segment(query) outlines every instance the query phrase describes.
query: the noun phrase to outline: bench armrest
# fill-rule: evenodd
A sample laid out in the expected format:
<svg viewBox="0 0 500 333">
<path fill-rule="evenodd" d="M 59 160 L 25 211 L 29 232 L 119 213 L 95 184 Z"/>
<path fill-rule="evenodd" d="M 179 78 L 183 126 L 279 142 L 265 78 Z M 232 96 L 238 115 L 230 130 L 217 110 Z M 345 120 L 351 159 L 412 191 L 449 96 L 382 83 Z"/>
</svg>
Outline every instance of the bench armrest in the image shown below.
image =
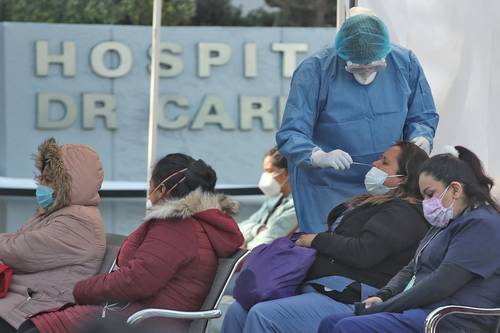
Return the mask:
<svg viewBox="0 0 500 333">
<path fill-rule="evenodd" d="M 127 325 L 134 325 L 138 324 L 144 320 L 149 318 L 156 317 L 166 318 L 181 319 L 193 320 L 200 319 L 212 319 L 221 317 L 221 312 L 219 309 L 202 311 L 181 311 L 161 309 L 152 309 L 144 309 L 137 312 L 131 315 L 127 320 Z"/>
<path fill-rule="evenodd" d="M 483 308 L 479 308 L 464 306 L 452 305 L 440 307 L 432 311 L 427 317 L 425 323 L 425 333 L 436 333 L 436 329 L 439 322 L 445 317 L 451 314 L 479 315 L 482 316 L 500 316 L 500 308 L 495 308 L 489 309 Z"/>
</svg>

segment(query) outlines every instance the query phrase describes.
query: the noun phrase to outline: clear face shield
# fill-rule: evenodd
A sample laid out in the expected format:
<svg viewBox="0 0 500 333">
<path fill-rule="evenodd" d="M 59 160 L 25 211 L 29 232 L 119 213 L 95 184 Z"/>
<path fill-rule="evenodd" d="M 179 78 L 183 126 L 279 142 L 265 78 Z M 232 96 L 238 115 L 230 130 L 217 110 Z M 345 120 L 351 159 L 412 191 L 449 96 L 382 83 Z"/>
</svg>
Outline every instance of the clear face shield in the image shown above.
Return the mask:
<svg viewBox="0 0 500 333">
<path fill-rule="evenodd" d="M 370 84 L 374 80 L 377 73 L 378 72 L 386 68 L 386 63 L 385 58 L 375 61 L 368 64 L 357 64 L 350 62 L 352 61 L 347 61 L 345 68 L 345 70 L 353 75 L 357 82 L 363 85 Z"/>
<path fill-rule="evenodd" d="M 377 72 L 382 70 L 386 68 L 386 63 L 385 58 L 383 59 L 377 60 L 372 62 L 368 64 L 356 64 L 350 61 L 347 61 L 347 63 L 345 67 L 346 71 L 353 74 L 367 72 Z"/>
</svg>

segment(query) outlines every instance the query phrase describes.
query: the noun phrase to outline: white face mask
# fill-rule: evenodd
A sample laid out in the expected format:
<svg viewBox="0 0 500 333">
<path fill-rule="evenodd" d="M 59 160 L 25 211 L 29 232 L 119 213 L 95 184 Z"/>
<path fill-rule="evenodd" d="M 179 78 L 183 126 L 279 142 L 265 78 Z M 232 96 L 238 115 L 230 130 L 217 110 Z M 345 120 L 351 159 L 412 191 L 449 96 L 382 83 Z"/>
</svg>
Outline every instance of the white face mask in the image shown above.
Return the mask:
<svg viewBox="0 0 500 333">
<path fill-rule="evenodd" d="M 361 73 L 354 73 L 353 75 L 355 79 L 359 84 L 364 85 L 368 85 L 373 82 L 377 74 L 377 72 L 365 72 Z"/>
<path fill-rule="evenodd" d="M 392 177 L 401 177 L 404 175 L 392 175 L 390 176 L 384 171 L 373 166 L 366 175 L 365 178 L 365 186 L 368 193 L 372 195 L 381 195 L 386 193 L 395 188 L 390 188 L 384 185 L 385 179 Z"/>
<path fill-rule="evenodd" d="M 345 68 L 347 72 L 352 73 L 354 77 L 357 82 L 363 85 L 367 85 L 373 82 L 376 76 L 378 71 L 385 69 L 386 65 L 385 59 L 381 59 L 365 65 L 355 64 L 350 61 L 347 61 Z"/>
<path fill-rule="evenodd" d="M 153 205 L 150 199 L 147 199 L 146 206 L 146 210 L 150 210 L 151 209 Z"/>
<path fill-rule="evenodd" d="M 275 197 L 279 195 L 281 192 L 281 185 L 274 179 L 273 174 L 265 172 L 262 175 L 258 184 L 258 186 L 263 193 L 267 196 L 271 197 Z"/>
</svg>

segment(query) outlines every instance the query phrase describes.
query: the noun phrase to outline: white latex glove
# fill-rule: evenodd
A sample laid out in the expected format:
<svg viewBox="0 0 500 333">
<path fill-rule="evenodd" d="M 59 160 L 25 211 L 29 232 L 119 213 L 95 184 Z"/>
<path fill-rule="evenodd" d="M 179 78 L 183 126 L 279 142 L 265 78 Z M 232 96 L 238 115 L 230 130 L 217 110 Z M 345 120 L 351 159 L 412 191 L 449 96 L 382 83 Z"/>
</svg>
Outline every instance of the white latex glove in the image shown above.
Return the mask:
<svg viewBox="0 0 500 333">
<path fill-rule="evenodd" d="M 331 151 L 327 153 L 319 148 L 312 151 L 311 160 L 313 166 L 323 168 L 333 168 L 336 170 L 342 170 L 349 169 L 353 161 L 349 154 L 339 149 Z"/>
<path fill-rule="evenodd" d="M 420 136 L 412 139 L 411 141 L 423 150 L 429 155 L 430 153 L 430 145 L 429 141 L 425 138 L 421 136 Z"/>
</svg>

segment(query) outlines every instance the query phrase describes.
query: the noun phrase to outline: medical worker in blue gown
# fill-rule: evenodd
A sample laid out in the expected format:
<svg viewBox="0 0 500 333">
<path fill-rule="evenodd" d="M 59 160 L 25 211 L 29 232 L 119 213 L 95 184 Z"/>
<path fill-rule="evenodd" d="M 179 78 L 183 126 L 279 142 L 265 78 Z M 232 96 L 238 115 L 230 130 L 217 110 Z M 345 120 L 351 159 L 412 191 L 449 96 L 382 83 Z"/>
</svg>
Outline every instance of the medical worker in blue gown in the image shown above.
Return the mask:
<svg viewBox="0 0 500 333">
<path fill-rule="evenodd" d="M 394 142 L 401 139 L 412 141 L 429 154 L 439 118 L 436 112 L 431 90 L 416 56 L 412 51 L 390 43 L 389 34 L 386 25 L 369 10 L 358 7 L 351 10 L 351 14 L 336 35 L 335 47 L 325 49 L 305 59 L 294 72 L 282 125 L 276 137 L 280 152 L 288 158 L 291 184 L 300 231 L 315 233 L 326 230 L 327 216 L 331 209 L 350 198 L 365 192 L 363 180 L 372 163 Z"/>
</svg>

